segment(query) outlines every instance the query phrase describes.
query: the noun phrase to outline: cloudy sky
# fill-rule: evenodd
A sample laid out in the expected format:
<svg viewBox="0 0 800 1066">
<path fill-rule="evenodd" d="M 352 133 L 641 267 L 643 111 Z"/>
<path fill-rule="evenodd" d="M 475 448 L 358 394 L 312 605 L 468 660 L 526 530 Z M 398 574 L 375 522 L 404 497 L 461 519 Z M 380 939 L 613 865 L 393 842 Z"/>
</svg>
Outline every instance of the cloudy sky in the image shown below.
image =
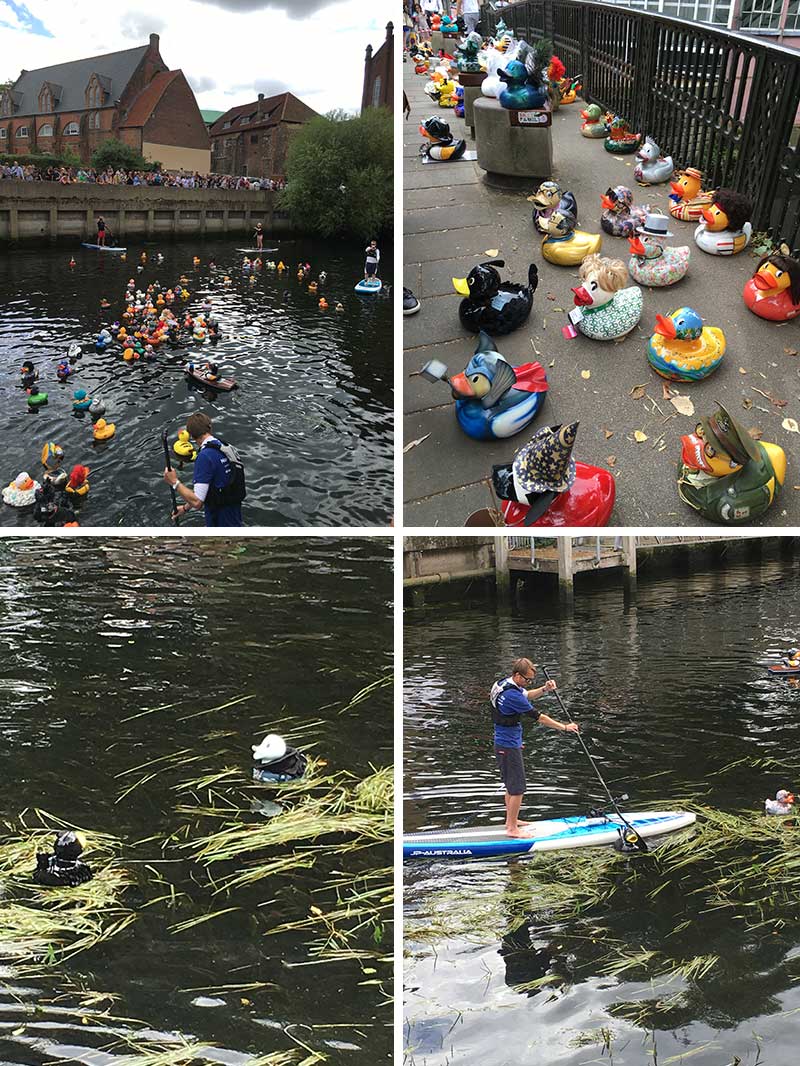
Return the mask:
<svg viewBox="0 0 800 1066">
<path fill-rule="evenodd" d="M 147 44 L 150 32 L 159 33 L 161 57 L 170 69 L 182 68 L 194 90 L 200 107 L 221 110 L 255 99 L 259 91 L 270 95 L 289 90 L 321 114 L 337 107 L 356 112 L 360 107 L 366 45 L 377 49 L 384 40 L 387 21 L 397 22 L 398 0 L 23 0 L 0 0 L 0 81 L 14 80 L 22 70 Z"/>
</svg>

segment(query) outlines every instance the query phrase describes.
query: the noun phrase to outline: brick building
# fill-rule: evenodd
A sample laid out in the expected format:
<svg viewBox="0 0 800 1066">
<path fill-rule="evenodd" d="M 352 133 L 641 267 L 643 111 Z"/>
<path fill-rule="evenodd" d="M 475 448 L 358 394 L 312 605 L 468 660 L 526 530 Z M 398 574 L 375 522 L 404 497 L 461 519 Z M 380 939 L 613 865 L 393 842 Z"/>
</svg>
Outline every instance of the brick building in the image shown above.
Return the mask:
<svg viewBox="0 0 800 1066">
<path fill-rule="evenodd" d="M 271 178 L 277 180 L 285 177 L 285 163 L 290 136 L 305 123 L 316 117 L 317 113 L 292 94 L 288 92 L 267 98 L 261 92 L 256 101 L 229 109 L 211 127 L 211 168 L 213 173 Z"/>
<path fill-rule="evenodd" d="M 210 146 L 208 132 L 191 89 L 181 70 L 170 71 L 160 56 L 158 34 L 150 34 L 149 45 L 23 72 L 9 88 L 0 94 L 0 152 L 23 155 L 35 152 L 60 154 L 69 148 L 87 164 L 95 148 L 113 136 L 141 152 L 147 160 L 160 161 L 167 170 L 189 169 L 208 174 L 210 167 Z"/>
<path fill-rule="evenodd" d="M 372 46 L 368 45 L 366 50 L 364 79 L 361 109 L 363 111 L 371 107 L 385 107 L 393 112 L 393 82 L 394 54 L 393 25 L 390 21 L 386 28 L 386 38 L 378 50 L 373 55 Z"/>
</svg>

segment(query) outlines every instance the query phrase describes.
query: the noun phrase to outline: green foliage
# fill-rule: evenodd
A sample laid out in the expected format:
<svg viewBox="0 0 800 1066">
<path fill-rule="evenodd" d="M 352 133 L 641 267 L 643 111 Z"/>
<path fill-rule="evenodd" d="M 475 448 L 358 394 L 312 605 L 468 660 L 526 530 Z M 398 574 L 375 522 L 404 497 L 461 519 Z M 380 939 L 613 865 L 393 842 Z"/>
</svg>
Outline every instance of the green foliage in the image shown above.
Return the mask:
<svg viewBox="0 0 800 1066">
<path fill-rule="evenodd" d="M 156 165 L 148 161 L 135 149 L 114 138 L 108 138 L 98 146 L 91 157 L 91 164 L 96 170 L 101 170 L 111 167 L 115 169 L 148 171 L 154 169 Z"/>
<path fill-rule="evenodd" d="M 356 117 L 339 111 L 315 118 L 295 134 L 290 142 L 287 161 L 287 188 L 281 195 L 280 207 L 288 211 L 293 222 L 304 229 L 325 237 L 349 235 L 365 240 L 391 232 L 393 215 L 393 120 L 388 109 L 368 109 Z"/>
<path fill-rule="evenodd" d="M 24 167 L 30 165 L 44 168 L 48 166 L 80 166 L 80 160 L 73 156 L 76 161 L 72 162 L 71 153 L 65 153 L 61 156 L 48 153 L 25 153 L 21 154 L 11 153 L 0 153 L 0 164 L 12 164 L 16 162 Z"/>
</svg>

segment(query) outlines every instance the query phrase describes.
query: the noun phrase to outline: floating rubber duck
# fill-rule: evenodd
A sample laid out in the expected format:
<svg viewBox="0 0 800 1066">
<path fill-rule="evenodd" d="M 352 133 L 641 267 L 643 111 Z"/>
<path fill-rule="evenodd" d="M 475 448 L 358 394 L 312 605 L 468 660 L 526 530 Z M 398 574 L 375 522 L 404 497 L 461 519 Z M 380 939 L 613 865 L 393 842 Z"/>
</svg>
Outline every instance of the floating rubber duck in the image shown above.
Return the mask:
<svg viewBox="0 0 800 1066">
<path fill-rule="evenodd" d="M 73 396 L 73 410 L 78 411 L 85 411 L 90 408 L 92 401 L 85 389 L 79 389 L 74 391 Z"/>
<path fill-rule="evenodd" d="M 76 262 L 73 256 L 68 263 L 70 269 L 74 268 L 76 266 Z"/>
<path fill-rule="evenodd" d="M 674 236 L 669 230 L 669 220 L 667 215 L 652 213 L 647 215 L 645 223 L 637 228 L 636 235 L 628 239 L 631 257 L 627 266 L 631 275 L 639 284 L 657 287 L 668 286 L 682 279 L 688 271 L 690 259 L 690 250 L 688 246 L 667 249 L 662 242 L 665 238 Z"/>
<path fill-rule="evenodd" d="M 338 313 L 343 313 L 345 309 L 342 303 L 338 301 L 335 307 L 335 312 Z"/>
<path fill-rule="evenodd" d="M 142 264 L 143 264 L 147 262 L 147 252 L 143 251 L 140 256 L 140 260 Z"/>
<path fill-rule="evenodd" d="M 308 286 L 309 293 L 316 294 L 318 289 L 318 285 L 316 281 L 312 281 Z"/>
<path fill-rule="evenodd" d="M 745 283 L 743 297 L 748 308 L 758 316 L 771 321 L 788 321 L 800 315 L 800 262 L 789 254 L 789 249 L 783 244 L 777 254 L 769 255 L 761 259 L 752 278 Z"/>
<path fill-rule="evenodd" d="M 681 221 L 699 221 L 702 217 L 703 209 L 711 204 L 714 192 L 701 190 L 702 173 L 695 168 L 690 167 L 681 173 L 677 180 L 669 182 L 671 190 L 669 212 L 672 216 Z"/>
<path fill-rule="evenodd" d="M 640 321 L 642 310 L 642 293 L 638 286 L 625 287 L 628 280 L 628 273 L 624 262 L 591 254 L 584 259 L 578 272 L 583 285 L 572 289 L 575 305 L 581 309 L 580 319 L 570 318 L 582 334 L 596 340 L 611 340 L 627 335 Z"/>
<path fill-rule="evenodd" d="M 666 316 L 656 315 L 656 330 L 650 339 L 647 352 L 649 363 L 660 375 L 671 380 L 685 382 L 701 380 L 717 369 L 724 355 L 726 344 L 723 331 L 716 327 L 704 327 L 702 317 L 690 307 L 681 307 Z"/>
<path fill-rule="evenodd" d="M 196 267 L 200 265 L 201 261 L 200 257 L 199 257 L 195 255 L 193 258 L 193 265 Z"/>
<path fill-rule="evenodd" d="M 107 347 L 113 343 L 113 339 L 109 330 L 104 328 L 98 335 L 95 340 L 95 347 L 98 352 L 102 352 Z"/>
<path fill-rule="evenodd" d="M 111 306 L 110 302 L 106 299 L 102 298 L 100 302 L 100 306 L 102 309 L 106 309 L 110 307 Z"/>
<path fill-rule="evenodd" d="M 776 498 L 785 479 L 786 457 L 780 446 L 762 441 L 755 441 L 748 432 L 719 402 L 714 414 L 700 421 L 693 434 L 682 437 L 682 455 L 678 467 L 678 492 L 683 501 L 711 521 L 724 524 L 748 524 L 765 513 Z"/>
<path fill-rule="evenodd" d="M 609 522 L 614 505 L 616 488 L 614 478 L 608 471 L 575 460 L 571 457 L 579 424 L 543 427 L 516 454 L 511 464 L 495 465 L 492 472 L 492 485 L 500 501 L 505 526 L 547 526 L 552 527 L 603 526 Z"/>
<path fill-rule="evenodd" d="M 57 364 L 56 373 L 58 380 L 65 381 L 74 373 L 74 369 L 68 360 L 62 360 Z"/>
<path fill-rule="evenodd" d="M 616 115 L 611 117 L 607 124 L 608 128 L 608 135 L 604 142 L 605 149 L 614 154 L 626 154 L 634 152 L 639 148 L 641 141 L 641 134 L 631 132 L 629 125 L 625 119 Z"/>
<path fill-rule="evenodd" d="M 46 405 L 48 402 L 48 394 L 40 389 L 38 385 L 30 390 L 27 400 L 28 408 L 35 408 Z"/>
<path fill-rule="evenodd" d="M 104 418 L 99 418 L 95 423 L 93 427 L 93 436 L 96 441 L 104 441 L 110 439 L 115 433 L 116 428 L 115 424 L 106 422 Z"/>
<path fill-rule="evenodd" d="M 752 203 L 749 198 L 731 189 L 720 188 L 715 193 L 711 204 L 702 209 L 702 220 L 697 227 L 694 234 L 695 242 L 701 250 L 713 255 L 736 255 L 748 245 L 752 232 L 750 218 L 752 211 Z"/>
<path fill-rule="evenodd" d="M 427 362 L 420 373 L 430 381 L 446 380 L 456 401 L 456 417 L 463 430 L 473 439 L 482 440 L 503 439 L 521 431 L 533 420 L 541 406 L 548 387 L 545 371 L 537 361 L 515 368 L 496 350 L 491 337 L 482 331 L 474 354 L 464 372 L 449 379 L 446 366 L 438 360 Z"/>
<path fill-rule="evenodd" d="M 70 830 L 56 834 L 53 846 L 52 853 L 36 852 L 36 867 L 33 873 L 33 881 L 40 885 L 63 887 L 75 887 L 91 880 L 94 875 L 89 865 L 78 859 L 86 846 L 86 840 L 81 833 Z"/>
<path fill-rule="evenodd" d="M 23 471 L 2 491 L 3 502 L 13 507 L 22 508 L 34 505 L 36 492 L 41 489 L 41 485 L 30 476 L 27 471 Z"/>
<path fill-rule="evenodd" d="M 65 491 L 71 495 L 84 496 L 88 494 L 89 490 L 89 485 L 88 478 L 91 470 L 87 467 L 82 465 L 75 465 L 70 473 L 68 482 L 65 487 Z"/>
<path fill-rule="evenodd" d="M 779 789 L 776 794 L 775 799 L 765 798 L 765 814 L 773 816 L 782 816 L 795 813 L 794 802 L 795 804 L 795 796 L 785 789 Z"/>
<path fill-rule="evenodd" d="M 300 751 L 286 744 L 285 740 L 277 734 L 269 734 L 257 745 L 252 745 L 254 766 L 252 772 L 253 779 L 262 783 L 279 783 L 301 779 L 306 772 L 308 761 L 307 756 Z"/>
<path fill-rule="evenodd" d="M 608 188 L 605 194 L 601 194 L 601 204 L 604 209 L 601 218 L 601 226 L 603 230 L 613 236 L 626 237 L 633 235 L 635 229 L 643 223 L 650 209 L 649 205 L 638 207 L 633 206 L 633 193 L 627 186 L 619 185 L 613 188 Z"/>
<path fill-rule="evenodd" d="M 563 192 L 556 181 L 546 181 L 541 183 L 536 192 L 526 199 L 533 204 L 532 219 L 535 228 L 542 234 L 548 234 L 546 224 L 553 212 L 558 208 L 564 213 L 573 213 L 577 220 L 577 205 L 574 195 L 569 191 Z"/>
<path fill-rule="evenodd" d="M 420 134 L 429 142 L 422 145 L 420 149 L 420 156 L 433 162 L 452 161 L 458 160 L 464 155 L 466 148 L 466 141 L 462 139 L 458 140 L 454 139 L 451 133 L 449 124 L 436 116 L 430 116 L 419 128 Z"/>
<path fill-rule="evenodd" d="M 30 360 L 26 360 L 20 369 L 21 383 L 24 389 L 30 391 L 38 380 L 39 374 L 35 366 Z"/>
<path fill-rule="evenodd" d="M 279 273 L 282 273 L 286 268 L 285 264 L 281 261 L 280 260 L 277 264 L 276 268 Z"/>
<path fill-rule="evenodd" d="M 584 121 L 583 121 L 580 128 L 581 135 L 585 137 L 594 139 L 605 138 L 608 133 L 604 113 L 598 104 L 591 104 L 579 113 Z"/>
<path fill-rule="evenodd" d="M 179 431 L 177 440 L 173 445 L 173 449 L 176 455 L 178 455 L 182 461 L 189 462 L 193 462 L 196 458 L 197 453 L 192 443 L 188 432 L 185 428 Z"/>
<path fill-rule="evenodd" d="M 104 414 L 106 409 L 104 404 L 100 398 L 96 397 L 92 401 L 88 411 L 93 418 L 96 418 Z"/>
<path fill-rule="evenodd" d="M 599 252 L 602 245 L 601 235 L 575 229 L 577 218 L 577 204 L 575 210 L 564 210 L 563 201 L 543 224 L 548 235 L 543 238 L 541 248 L 542 255 L 548 261 L 557 265 L 568 266 L 578 266 L 587 255 Z"/>
<path fill-rule="evenodd" d="M 327 310 L 329 306 L 327 300 L 323 297 L 321 297 L 318 304 L 320 310 Z"/>
<path fill-rule="evenodd" d="M 62 447 L 51 441 L 44 443 L 41 454 L 41 462 L 46 471 L 55 471 L 61 464 L 64 458 L 64 452 Z"/>
<path fill-rule="evenodd" d="M 637 163 L 634 169 L 634 177 L 636 181 L 646 185 L 658 184 L 671 180 L 674 172 L 674 164 L 671 156 L 662 156 L 659 147 L 651 136 L 647 136 L 637 152 Z"/>
<path fill-rule="evenodd" d="M 492 336 L 504 335 L 516 329 L 526 321 L 532 308 L 534 294 L 538 284 L 538 269 L 533 263 L 529 268 L 527 285 L 510 282 L 502 282 L 496 267 L 504 267 L 505 260 L 493 260 L 479 264 L 470 271 L 466 278 L 452 278 L 455 291 L 464 297 L 459 306 L 459 315 L 462 325 L 471 332 L 476 333 L 484 331 Z"/>
</svg>

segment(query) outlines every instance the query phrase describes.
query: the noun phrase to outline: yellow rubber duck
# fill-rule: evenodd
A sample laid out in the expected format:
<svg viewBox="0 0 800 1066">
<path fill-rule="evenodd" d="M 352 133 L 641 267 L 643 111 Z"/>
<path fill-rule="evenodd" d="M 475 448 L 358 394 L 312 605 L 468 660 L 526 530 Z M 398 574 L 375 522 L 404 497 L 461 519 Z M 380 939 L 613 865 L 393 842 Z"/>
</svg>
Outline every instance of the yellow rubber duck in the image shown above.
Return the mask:
<svg viewBox="0 0 800 1066">
<path fill-rule="evenodd" d="M 318 289 L 317 282 L 311 282 L 308 286 L 309 293 L 316 294 Z"/>
<path fill-rule="evenodd" d="M 701 190 L 702 173 L 695 168 L 687 168 L 676 181 L 669 182 L 671 191 L 669 213 L 678 220 L 698 222 L 703 216 L 703 210 L 711 205 L 713 198 L 713 192 Z"/>
<path fill-rule="evenodd" d="M 147 253 L 143 251 L 141 254 L 140 259 L 143 264 L 147 262 Z"/>
<path fill-rule="evenodd" d="M 327 300 L 323 297 L 321 297 L 318 305 L 321 310 L 327 310 L 329 306 Z"/>
<path fill-rule="evenodd" d="M 179 432 L 177 441 L 173 444 L 173 450 L 183 461 L 192 462 L 196 459 L 197 453 L 191 442 L 188 431 L 182 428 Z"/>
<path fill-rule="evenodd" d="M 276 268 L 279 272 L 282 272 L 286 269 L 285 264 L 281 261 L 279 261 Z"/>
<path fill-rule="evenodd" d="M 109 439 L 115 434 L 116 426 L 112 423 L 107 423 L 102 417 L 94 424 L 93 429 L 94 439 L 101 441 Z"/>
<path fill-rule="evenodd" d="M 126 261 L 127 257 L 126 252 L 125 254 L 124 252 L 120 254 L 120 257 L 119 257 L 121 261 Z"/>
<path fill-rule="evenodd" d="M 201 260 L 199 256 L 194 256 L 193 258 L 193 262 L 194 266 L 198 266 L 201 264 Z"/>
<path fill-rule="evenodd" d="M 704 326 L 701 316 L 690 307 L 681 307 L 666 316 L 656 314 L 656 329 L 649 342 L 647 354 L 651 366 L 662 376 L 671 380 L 686 382 L 700 380 L 706 377 L 718 367 L 725 353 L 726 343 L 723 331 L 716 327 Z"/>
<path fill-rule="evenodd" d="M 548 234 L 542 240 L 541 250 L 543 257 L 548 261 L 557 265 L 574 266 L 579 265 L 587 255 L 598 253 L 602 245 L 602 235 L 589 233 L 574 228 L 577 220 L 576 216 L 572 211 L 557 209 L 546 219 L 540 219 L 539 228 Z"/>
<path fill-rule="evenodd" d="M 188 290 L 184 288 L 185 289 L 182 289 L 180 294 L 181 298 L 181 299 L 185 300 L 189 298 L 190 294 Z"/>
</svg>

